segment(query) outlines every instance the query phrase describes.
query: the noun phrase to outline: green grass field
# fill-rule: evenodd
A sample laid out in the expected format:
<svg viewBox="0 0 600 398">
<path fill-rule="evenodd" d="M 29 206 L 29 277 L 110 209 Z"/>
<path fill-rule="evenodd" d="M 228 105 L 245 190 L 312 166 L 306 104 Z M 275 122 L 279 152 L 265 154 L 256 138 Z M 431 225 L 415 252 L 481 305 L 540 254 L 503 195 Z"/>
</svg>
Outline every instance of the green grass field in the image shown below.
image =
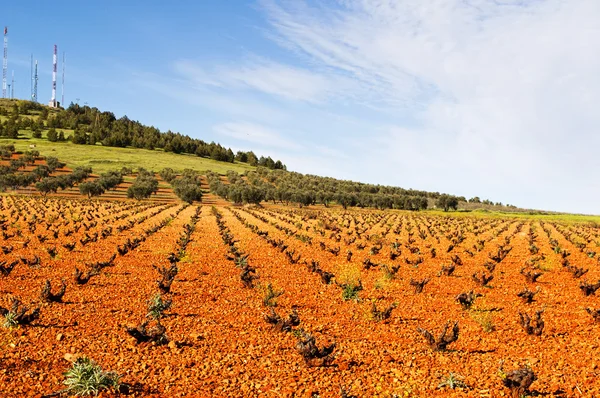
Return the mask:
<svg viewBox="0 0 600 398">
<path fill-rule="evenodd" d="M 39 151 L 41 156 L 53 156 L 66 163 L 69 168 L 80 166 L 87 166 L 92 167 L 94 173 L 100 173 L 125 167 L 129 167 L 135 170 L 141 167 L 158 172 L 164 168 L 170 167 L 177 171 L 182 171 L 186 169 L 192 169 L 201 172 L 208 170 L 223 174 L 230 170 L 242 173 L 248 170 L 254 170 L 255 168 L 243 163 L 233 163 L 221 162 L 210 159 L 201 158 L 194 155 L 169 153 L 158 150 L 149 150 L 133 148 L 124 148 L 83 145 L 78 145 L 67 142 L 49 142 L 45 138 L 37 139 L 30 138 L 30 131 L 20 131 L 20 139 L 12 139 L 0 138 L 0 145 L 14 144 L 17 151 L 26 151 L 31 150 L 30 145 L 36 145 L 33 149 Z M 65 135 L 71 133 L 65 129 Z"/>
<path fill-rule="evenodd" d="M 543 214 L 543 212 L 521 212 L 499 211 L 476 210 L 468 211 L 453 211 L 445 212 L 441 210 L 430 209 L 424 211 L 424 213 L 442 216 L 461 217 L 495 218 L 510 218 L 526 220 L 559 221 L 569 223 L 595 223 L 600 225 L 600 216 L 562 213 L 549 213 Z"/>
</svg>

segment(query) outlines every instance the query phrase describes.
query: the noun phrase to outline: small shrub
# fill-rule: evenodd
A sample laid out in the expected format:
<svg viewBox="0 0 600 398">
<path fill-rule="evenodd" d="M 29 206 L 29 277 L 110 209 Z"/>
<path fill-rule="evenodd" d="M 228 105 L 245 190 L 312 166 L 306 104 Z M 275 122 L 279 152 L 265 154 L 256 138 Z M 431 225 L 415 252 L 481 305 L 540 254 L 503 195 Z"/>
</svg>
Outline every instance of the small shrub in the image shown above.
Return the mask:
<svg viewBox="0 0 600 398">
<path fill-rule="evenodd" d="M 462 381 L 462 377 L 451 372 L 450 372 L 448 376 L 443 376 L 441 382 L 438 386 L 438 388 L 448 388 L 452 389 L 461 388 L 467 388 L 467 385 Z"/>
<path fill-rule="evenodd" d="M 441 273 L 442 274 L 447 276 L 451 276 L 455 270 L 456 267 L 454 263 L 453 264 L 442 266 Z"/>
<path fill-rule="evenodd" d="M 519 312 L 519 322 L 520 324 L 527 334 L 539 336 L 542 334 L 544 327 L 544 322 L 541 316 L 544 311 L 539 309 L 535 314 L 532 319 L 528 314 Z"/>
<path fill-rule="evenodd" d="M 419 280 L 410 279 L 410 285 L 414 287 L 414 292 L 417 294 L 422 292 L 425 286 L 430 280 L 429 278 L 425 278 L 425 279 L 419 281 Z"/>
<path fill-rule="evenodd" d="M 300 320 L 296 309 L 292 309 L 287 319 L 281 318 L 271 306 L 270 310 L 270 314 L 265 315 L 265 319 L 268 323 L 273 325 L 276 330 L 283 332 L 294 332 L 293 329 L 294 326 L 298 326 L 300 324 Z"/>
<path fill-rule="evenodd" d="M 481 294 L 477 294 L 472 291 L 471 291 L 467 293 L 464 292 L 456 296 L 456 301 L 459 302 L 463 309 L 470 309 L 477 297 L 481 297 L 482 295 Z"/>
<path fill-rule="evenodd" d="M 282 295 L 285 291 L 278 291 L 274 290 L 272 284 L 268 283 L 264 289 L 263 305 L 269 307 L 273 307 L 277 306 L 277 298 Z"/>
<path fill-rule="evenodd" d="M 82 285 L 87 283 L 93 276 L 97 276 L 99 274 L 98 272 L 94 270 L 90 270 L 85 273 L 85 274 L 77 268 L 75 268 L 74 277 L 75 282 L 79 285 Z"/>
<path fill-rule="evenodd" d="M 527 270 L 526 268 L 522 268 L 520 272 L 525 278 L 527 282 L 531 283 L 535 283 L 539 277 L 543 275 L 541 272 L 534 270 Z"/>
<path fill-rule="evenodd" d="M 371 313 L 372 319 L 378 322 L 384 321 L 389 319 L 393 310 L 397 307 L 397 303 L 393 303 L 389 306 L 383 310 L 379 310 L 374 302 L 373 301 L 371 309 Z"/>
<path fill-rule="evenodd" d="M 40 294 L 40 299 L 44 302 L 61 302 L 64 295 L 66 291 L 66 285 L 64 280 L 61 280 L 62 286 L 57 293 L 51 293 L 51 284 L 50 280 L 46 280 L 43 286 L 42 285 L 42 290 Z"/>
<path fill-rule="evenodd" d="M 345 300 L 359 300 L 359 293 L 363 288 L 361 278 L 361 273 L 360 268 L 354 265 L 344 265 L 339 267 L 336 279 L 336 284 L 342 288 L 342 298 Z"/>
<path fill-rule="evenodd" d="M 529 304 L 533 302 L 535 295 L 539 293 L 540 290 L 539 287 L 535 291 L 531 291 L 527 289 L 525 289 L 517 294 L 518 297 L 522 299 L 525 304 Z"/>
<path fill-rule="evenodd" d="M 300 330 L 298 334 L 300 335 L 296 348 L 303 358 L 306 364 L 311 367 L 318 366 L 328 366 L 333 362 L 334 358 L 333 353 L 336 347 L 335 343 L 319 348 L 316 344 L 316 339 L 310 334 Z"/>
<path fill-rule="evenodd" d="M 172 300 L 163 300 L 161 293 L 156 293 L 148 302 L 148 310 L 147 317 L 152 319 L 157 320 L 163 317 L 163 312 L 171 308 Z"/>
<path fill-rule="evenodd" d="M 79 396 L 84 396 L 97 395 L 101 392 L 107 390 L 118 390 L 120 386 L 120 376 L 113 372 L 106 372 L 92 360 L 86 357 L 81 357 L 76 360 L 68 371 L 64 373 L 65 379 L 64 383 L 67 387 L 63 392 Z"/>
<path fill-rule="evenodd" d="M 595 322 L 600 322 L 600 309 L 596 309 L 586 308 L 586 312 L 587 312 L 591 315 Z"/>
<path fill-rule="evenodd" d="M 382 267 L 384 274 L 385 279 L 387 280 L 391 280 L 395 279 L 396 275 L 400 269 L 400 265 L 395 266 L 391 266 L 391 267 L 383 263 Z"/>
<path fill-rule="evenodd" d="M 493 315 L 489 312 L 484 312 L 482 313 L 472 315 L 472 318 L 481 326 L 483 331 L 487 333 L 495 332 L 496 328 L 494 322 Z"/>
<path fill-rule="evenodd" d="M 18 264 L 18 260 L 16 260 L 10 263 L 11 264 L 6 265 L 6 261 L 0 261 L 0 275 L 4 277 L 8 276 L 12 271 L 17 264 Z"/>
<path fill-rule="evenodd" d="M 350 284 L 352 283 L 344 284 L 338 284 L 342 289 L 342 296 L 343 300 L 347 301 L 350 300 L 358 300 L 359 298 L 359 292 L 364 289 L 363 288 L 362 283 L 359 279 L 358 284 Z"/>
<path fill-rule="evenodd" d="M 451 323 L 447 322 L 441 332 L 437 338 L 434 337 L 432 333 L 426 330 L 421 328 L 417 328 L 417 330 L 420 334 L 424 336 L 431 348 L 435 351 L 442 351 L 446 350 L 447 346 L 453 342 L 457 341 L 459 336 L 459 329 L 458 322 L 459 321 L 455 322 L 450 331 L 448 329 Z"/>
<path fill-rule="evenodd" d="M 595 295 L 595 293 L 600 287 L 600 279 L 597 283 L 593 284 L 589 283 L 586 281 L 580 282 L 580 288 L 584 294 L 586 296 Z"/>
<path fill-rule="evenodd" d="M 476 273 L 472 275 L 472 279 L 479 285 L 485 288 L 494 277 L 492 274 L 488 275 L 484 272 L 479 273 Z"/>
<path fill-rule="evenodd" d="M 504 386 L 510 389 L 511 393 L 511 397 L 516 398 L 526 397 L 529 393 L 529 388 L 536 379 L 536 377 L 532 369 L 527 366 L 523 368 L 511 371 L 507 373 L 504 372 L 502 366 L 500 366 L 499 375 Z"/>
<path fill-rule="evenodd" d="M 146 321 L 136 327 L 127 327 L 126 329 L 127 333 L 136 339 L 137 343 L 149 342 L 153 342 L 157 344 L 167 344 L 169 340 L 166 335 L 166 328 L 157 319 L 155 325 L 149 328 L 148 327 L 148 322 Z"/>
<path fill-rule="evenodd" d="M 254 280 L 260 278 L 256 274 L 256 270 L 252 267 L 251 266 L 247 266 L 243 268 L 240 274 L 240 278 L 245 288 L 253 288 L 254 286 Z"/>
<path fill-rule="evenodd" d="M 177 264 L 171 264 L 171 266 L 167 268 L 168 267 L 159 267 L 153 266 L 159 272 L 161 279 L 157 283 L 158 288 L 160 289 L 162 293 L 169 293 L 172 284 L 178 272 Z"/>
<path fill-rule="evenodd" d="M 588 269 L 580 268 L 573 266 L 569 266 L 571 265 L 567 266 L 566 265 L 565 269 L 570 272 L 575 279 L 578 279 L 589 271 Z"/>
<path fill-rule="evenodd" d="M 13 298 L 11 304 L 10 308 L 6 309 L 7 308 L 0 307 L 0 316 L 4 317 L 3 327 L 7 328 L 11 328 L 16 327 L 19 325 L 27 325 L 39 318 L 40 311 L 39 307 L 33 310 L 31 313 L 27 314 L 29 308 L 21 305 L 21 302 L 17 298 Z"/>
</svg>

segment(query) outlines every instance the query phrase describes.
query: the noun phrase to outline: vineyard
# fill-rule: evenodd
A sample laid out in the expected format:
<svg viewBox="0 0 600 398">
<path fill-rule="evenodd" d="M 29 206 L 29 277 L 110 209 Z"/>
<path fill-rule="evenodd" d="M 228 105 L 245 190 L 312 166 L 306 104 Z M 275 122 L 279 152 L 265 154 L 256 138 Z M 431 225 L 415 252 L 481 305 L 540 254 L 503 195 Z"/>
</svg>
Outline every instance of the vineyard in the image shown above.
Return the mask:
<svg viewBox="0 0 600 398">
<path fill-rule="evenodd" d="M 531 219 L 439 216 L 429 213 L 330 208 L 196 206 L 177 202 L 109 201 L 13 196 L 0 196 L 0 390 L 3 396 L 39 396 L 80 391 L 65 379 L 89 359 L 120 381 L 106 387 L 136 396 L 204 396 L 401 397 L 460 396 L 483 397 L 539 395 L 574 397 L 599 396 L 600 304 L 595 292 L 600 288 L 600 228 L 592 224 Z"/>
</svg>

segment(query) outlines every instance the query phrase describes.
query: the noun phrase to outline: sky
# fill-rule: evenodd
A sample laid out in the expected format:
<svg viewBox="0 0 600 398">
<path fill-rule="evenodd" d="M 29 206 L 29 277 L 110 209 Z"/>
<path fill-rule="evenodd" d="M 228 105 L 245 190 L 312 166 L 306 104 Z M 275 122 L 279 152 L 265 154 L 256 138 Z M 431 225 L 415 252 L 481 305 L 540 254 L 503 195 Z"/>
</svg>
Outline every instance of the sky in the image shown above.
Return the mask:
<svg viewBox="0 0 600 398">
<path fill-rule="evenodd" d="M 469 198 L 475 196 L 527 208 L 594 214 L 600 213 L 600 0 L 347 0 L 167 1 L 143 0 L 63 1 L 47 2 L 22 0 L 3 3 L 0 24 L 9 26 L 9 75 L 15 70 L 15 97 L 30 99 L 30 54 L 39 60 L 38 99 L 47 104 L 51 95 L 52 49 L 55 43 L 66 58 L 65 103 L 87 104 L 161 128 L 282 160 L 290 170 L 363 182 L 450 193 Z M 59 63 L 58 100 L 61 96 Z"/>
</svg>

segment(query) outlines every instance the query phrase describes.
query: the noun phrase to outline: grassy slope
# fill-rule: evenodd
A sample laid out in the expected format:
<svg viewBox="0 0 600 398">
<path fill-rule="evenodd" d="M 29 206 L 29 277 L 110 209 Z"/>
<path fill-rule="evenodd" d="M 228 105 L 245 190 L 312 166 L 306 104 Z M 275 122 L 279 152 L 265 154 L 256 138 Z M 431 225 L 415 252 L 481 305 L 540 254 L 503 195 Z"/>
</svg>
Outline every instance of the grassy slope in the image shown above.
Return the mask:
<svg viewBox="0 0 600 398">
<path fill-rule="evenodd" d="M 53 156 L 66 163 L 69 168 L 80 166 L 87 166 L 92 167 L 94 173 L 100 173 L 125 167 L 136 169 L 140 167 L 157 172 L 166 167 L 170 167 L 179 172 L 185 169 L 190 169 L 203 172 L 208 170 L 223 174 L 230 170 L 242 173 L 256 168 L 244 163 L 233 163 L 221 162 L 210 159 L 201 158 L 194 155 L 169 153 L 161 150 L 149 150 L 133 148 L 124 148 L 82 145 L 75 145 L 69 142 L 63 143 L 53 143 L 46 140 L 47 130 L 42 132 L 43 139 L 32 139 L 30 130 L 22 130 L 18 133 L 21 137 L 17 140 L 13 139 L 0 138 L 0 145 L 9 144 L 14 144 L 17 151 L 23 151 L 30 150 L 29 145 L 34 143 L 41 156 Z M 14 101 L 0 98 L 0 106 L 10 110 Z M 57 131 L 64 131 L 66 137 L 72 134 L 74 130 L 57 129 Z M 36 119 L 38 115 L 21 115 L 29 118 Z M 6 120 L 5 116 L 0 116 L 0 121 Z M 57 110 L 49 109 L 51 114 Z"/>
<path fill-rule="evenodd" d="M 221 162 L 192 155 L 170 153 L 157 150 L 152 151 L 143 149 L 131 148 L 104 147 L 100 145 L 93 146 L 85 145 L 76 145 L 69 142 L 61 143 L 50 142 L 45 139 L 37 139 L 29 138 L 30 131 L 21 131 L 20 135 L 24 138 L 14 139 L 0 138 L 0 145 L 14 144 L 17 151 L 25 151 L 30 150 L 29 145 L 34 144 L 42 156 L 53 156 L 66 163 L 67 167 L 88 166 L 92 167 L 94 173 L 100 173 L 110 170 L 115 170 L 124 167 L 130 167 L 134 169 L 141 167 L 158 172 L 166 167 L 170 167 L 177 171 L 181 171 L 187 168 L 203 172 L 203 171 L 210 170 L 224 175 L 229 169 L 242 173 L 247 170 L 253 170 L 254 167 L 241 163 L 233 163 Z"/>
<path fill-rule="evenodd" d="M 600 216 L 594 215 L 569 214 L 563 213 L 541 214 L 523 212 L 495 211 L 476 210 L 470 211 L 453 211 L 445 212 L 441 210 L 430 209 L 425 211 L 428 214 L 456 217 L 470 217 L 493 218 L 510 218 L 526 220 L 559 221 L 569 223 L 588 223 L 588 222 L 600 224 Z"/>
</svg>

